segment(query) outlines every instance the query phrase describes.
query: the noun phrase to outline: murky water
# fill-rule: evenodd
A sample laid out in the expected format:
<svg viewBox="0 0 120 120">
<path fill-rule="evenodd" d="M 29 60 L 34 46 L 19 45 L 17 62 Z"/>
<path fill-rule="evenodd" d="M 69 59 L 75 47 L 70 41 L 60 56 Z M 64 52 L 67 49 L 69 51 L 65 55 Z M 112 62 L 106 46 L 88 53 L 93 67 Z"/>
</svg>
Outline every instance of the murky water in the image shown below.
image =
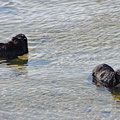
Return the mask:
<svg viewBox="0 0 120 120">
<path fill-rule="evenodd" d="M 0 3 L 0 42 L 6 42 L 16 35 L 16 34 L 23 33 L 28 37 L 29 47 L 29 54 L 25 55 L 13 60 L 0 60 L 0 120 L 88 120 L 119 120 L 120 116 L 120 89 L 110 91 L 106 89 L 98 88 L 92 83 L 91 74 L 92 69 L 98 64 L 103 63 L 107 63 L 116 69 L 120 68 L 120 49 L 119 45 L 120 41 L 120 0 L 56 0 L 2 0 Z"/>
</svg>

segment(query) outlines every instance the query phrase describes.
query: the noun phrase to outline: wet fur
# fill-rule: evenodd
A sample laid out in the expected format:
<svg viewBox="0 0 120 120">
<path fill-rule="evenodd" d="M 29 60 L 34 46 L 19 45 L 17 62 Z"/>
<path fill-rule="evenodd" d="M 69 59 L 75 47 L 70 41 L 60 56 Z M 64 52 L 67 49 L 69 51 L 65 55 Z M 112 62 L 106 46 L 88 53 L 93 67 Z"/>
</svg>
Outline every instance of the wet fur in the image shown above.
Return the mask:
<svg viewBox="0 0 120 120">
<path fill-rule="evenodd" d="M 7 43 L 0 43 L 0 57 L 3 58 L 14 58 L 18 56 L 20 56 L 24 54 L 28 53 L 28 49 L 27 38 L 24 34 L 20 34 L 16 35 L 16 36 L 12 38 L 12 40 Z"/>
<path fill-rule="evenodd" d="M 106 64 L 101 64 L 97 66 L 96 66 L 93 71 L 92 76 L 93 74 L 93 82 L 98 86 L 110 87 L 114 87 L 120 83 L 120 70 L 114 71 L 114 69 L 110 66 Z"/>
</svg>

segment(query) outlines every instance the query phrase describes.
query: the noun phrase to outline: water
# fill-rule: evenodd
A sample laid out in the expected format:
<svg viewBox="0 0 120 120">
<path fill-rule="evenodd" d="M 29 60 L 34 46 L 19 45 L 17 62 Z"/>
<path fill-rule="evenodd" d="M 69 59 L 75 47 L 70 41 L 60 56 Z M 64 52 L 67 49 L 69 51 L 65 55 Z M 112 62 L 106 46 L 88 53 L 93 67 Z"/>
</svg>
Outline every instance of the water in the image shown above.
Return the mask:
<svg viewBox="0 0 120 120">
<path fill-rule="evenodd" d="M 29 54 L 25 55 L 13 60 L 0 60 L 0 120 L 81 120 L 115 120 L 113 119 L 119 120 L 120 116 L 120 94 L 119 89 L 110 91 L 106 89 L 96 87 L 92 82 L 91 74 L 94 67 L 101 63 L 106 63 L 110 65 L 115 69 L 120 68 L 120 56 L 119 52 L 120 30 L 120 0 L 82 0 L 43 0 L 4 0 L 0 2 L 0 42 L 8 42 L 15 34 L 24 33 L 28 37 L 29 49 Z"/>
</svg>

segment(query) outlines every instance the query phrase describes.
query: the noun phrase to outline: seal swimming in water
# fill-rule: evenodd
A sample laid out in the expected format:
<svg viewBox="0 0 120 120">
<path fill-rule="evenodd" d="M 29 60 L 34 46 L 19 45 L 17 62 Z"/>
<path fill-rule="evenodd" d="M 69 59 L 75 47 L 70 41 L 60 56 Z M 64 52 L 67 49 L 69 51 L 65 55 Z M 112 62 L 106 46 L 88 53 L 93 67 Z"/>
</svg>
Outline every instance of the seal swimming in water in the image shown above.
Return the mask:
<svg viewBox="0 0 120 120">
<path fill-rule="evenodd" d="M 28 53 L 28 49 L 27 38 L 24 34 L 20 34 L 16 35 L 16 36 L 12 38 L 12 40 L 7 43 L 0 43 L 0 57 L 3 58 L 17 58 L 15 57 L 20 56 L 24 54 Z"/>
<path fill-rule="evenodd" d="M 110 87 L 108 88 L 113 87 L 114 87 L 120 83 L 120 70 L 114 71 L 114 69 L 110 66 L 106 64 L 100 64 L 94 68 L 93 71 L 92 75 L 93 77 L 93 82 L 98 86 Z"/>
</svg>

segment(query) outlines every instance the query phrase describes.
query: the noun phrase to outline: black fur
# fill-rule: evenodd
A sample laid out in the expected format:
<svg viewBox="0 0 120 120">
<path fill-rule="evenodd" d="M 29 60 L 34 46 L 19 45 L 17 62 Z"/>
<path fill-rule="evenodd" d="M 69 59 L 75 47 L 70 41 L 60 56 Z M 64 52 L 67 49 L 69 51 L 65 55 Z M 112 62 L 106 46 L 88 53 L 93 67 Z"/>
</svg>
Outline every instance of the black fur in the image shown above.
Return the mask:
<svg viewBox="0 0 120 120">
<path fill-rule="evenodd" d="M 27 38 L 24 34 L 20 34 L 16 35 L 16 36 L 12 38 L 12 40 L 7 43 L 0 43 L 0 57 L 3 58 L 14 58 L 18 56 L 20 56 L 24 54 L 28 53 L 28 49 Z"/>
<path fill-rule="evenodd" d="M 115 72 L 113 69 L 113 68 L 106 64 L 101 64 L 97 66 L 96 66 L 93 71 L 93 75 L 92 73 L 93 77 L 93 81 L 96 85 L 101 86 L 110 87 L 114 87 L 118 84 L 120 83 L 120 70 L 119 70 Z"/>
</svg>

